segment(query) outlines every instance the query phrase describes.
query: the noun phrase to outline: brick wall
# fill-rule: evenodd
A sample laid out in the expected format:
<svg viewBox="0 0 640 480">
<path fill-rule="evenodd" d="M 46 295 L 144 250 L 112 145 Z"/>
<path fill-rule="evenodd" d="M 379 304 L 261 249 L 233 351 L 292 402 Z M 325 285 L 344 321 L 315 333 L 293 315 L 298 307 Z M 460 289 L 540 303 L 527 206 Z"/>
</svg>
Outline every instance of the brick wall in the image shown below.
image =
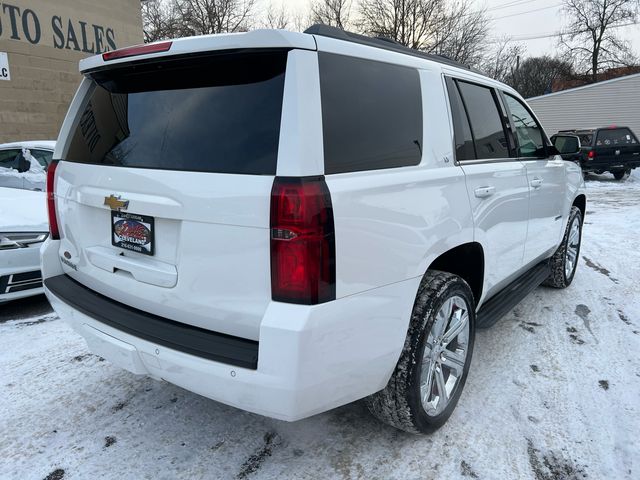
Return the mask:
<svg viewBox="0 0 640 480">
<path fill-rule="evenodd" d="M 139 0 L 18 0 L 0 1 L 0 52 L 7 52 L 11 80 L 0 80 L 0 143 L 21 140 L 56 139 L 68 107 L 81 79 L 78 69 L 78 63 L 81 58 L 117 47 L 141 43 L 143 39 Z"/>
</svg>

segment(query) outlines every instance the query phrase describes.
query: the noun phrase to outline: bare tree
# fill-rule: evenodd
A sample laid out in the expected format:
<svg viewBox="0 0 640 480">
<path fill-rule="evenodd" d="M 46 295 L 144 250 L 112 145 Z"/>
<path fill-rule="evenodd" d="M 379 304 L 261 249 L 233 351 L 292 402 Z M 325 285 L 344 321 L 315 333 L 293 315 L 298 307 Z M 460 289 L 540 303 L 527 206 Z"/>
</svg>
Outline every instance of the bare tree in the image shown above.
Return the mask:
<svg viewBox="0 0 640 480">
<path fill-rule="evenodd" d="M 314 23 L 315 23 L 309 15 L 305 15 L 300 9 L 291 14 L 291 20 L 289 28 L 294 31 L 302 32 Z"/>
<path fill-rule="evenodd" d="M 640 6 L 640 0 L 564 0 L 564 10 L 570 20 L 569 25 L 563 29 L 559 42 L 564 49 L 575 61 L 577 68 L 581 68 L 590 75 L 593 82 L 597 81 L 597 76 L 599 72 L 606 68 L 634 63 L 635 59 L 629 43 L 621 39 L 615 32 L 615 28 L 637 22 Z"/>
<path fill-rule="evenodd" d="M 361 0 L 359 12 L 360 16 L 358 26 L 365 34 L 388 37 L 406 46 L 432 53 L 440 54 L 465 63 L 477 63 L 483 53 L 488 24 L 487 16 L 483 10 L 475 10 L 470 0 Z"/>
<path fill-rule="evenodd" d="M 262 15 L 259 25 L 264 28 L 275 29 L 285 29 L 293 31 L 304 31 L 311 23 L 315 23 L 300 9 L 287 8 L 283 2 L 278 8 L 278 6 L 271 1 Z"/>
<path fill-rule="evenodd" d="M 480 64 L 487 47 L 486 39 L 489 26 L 489 20 L 484 9 L 476 10 L 470 0 L 458 0 L 447 2 L 444 13 L 432 32 L 433 41 L 431 52 L 449 57 L 463 64 L 476 66 Z"/>
<path fill-rule="evenodd" d="M 490 45 L 479 67 L 488 76 L 504 83 L 510 83 L 510 82 L 518 68 L 520 61 L 526 50 L 522 44 L 514 43 L 510 37 L 502 37 L 493 41 Z"/>
<path fill-rule="evenodd" d="M 386 37 L 394 40 L 405 46 L 421 50 L 429 50 L 431 41 L 430 36 L 440 21 L 445 0 L 360 0 L 360 18 L 358 24 L 359 28 L 366 34 Z"/>
<path fill-rule="evenodd" d="M 175 2 L 170 2 L 162 0 L 146 0 L 141 3 L 144 39 L 145 43 L 152 42 L 159 40 L 176 37 L 181 35 L 181 24 L 179 14 L 175 7 Z"/>
<path fill-rule="evenodd" d="M 349 24 L 350 16 L 352 5 L 352 0 L 314 0 L 311 4 L 311 17 L 312 23 L 319 23 L 336 27 L 344 30 L 348 28 Z"/>
<path fill-rule="evenodd" d="M 181 15 L 186 32 L 190 35 L 211 34 L 233 32 L 247 31 L 251 26 L 250 22 L 254 11 L 256 0 L 175 0 Z"/>
<path fill-rule="evenodd" d="M 292 21 L 284 5 L 277 7 L 271 2 L 268 6 L 263 21 L 261 22 L 264 28 L 277 29 L 288 29 Z"/>
<path fill-rule="evenodd" d="M 507 82 L 520 93 L 523 97 L 528 98 L 545 94 L 551 92 L 553 85 L 556 80 L 566 80 L 574 78 L 572 66 L 570 62 L 557 57 L 551 57 L 546 55 L 539 57 L 530 57 L 521 62 L 518 68 L 508 77 Z"/>
</svg>

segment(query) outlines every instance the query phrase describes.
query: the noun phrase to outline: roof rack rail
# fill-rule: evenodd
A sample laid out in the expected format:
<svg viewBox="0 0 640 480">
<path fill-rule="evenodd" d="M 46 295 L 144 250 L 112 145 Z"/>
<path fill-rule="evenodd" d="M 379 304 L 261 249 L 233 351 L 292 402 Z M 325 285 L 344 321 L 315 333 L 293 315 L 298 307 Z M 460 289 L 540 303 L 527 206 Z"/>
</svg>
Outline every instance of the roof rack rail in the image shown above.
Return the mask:
<svg viewBox="0 0 640 480">
<path fill-rule="evenodd" d="M 407 47 L 394 40 L 387 37 L 371 37 L 347 31 L 334 27 L 322 24 L 314 24 L 305 30 L 304 33 L 326 37 L 360 44 L 423 58 L 440 63 L 469 70 L 474 70 L 469 66 L 461 63 L 442 55 L 431 54 Z"/>
<path fill-rule="evenodd" d="M 402 44 L 391 38 L 384 36 L 377 36 L 371 39 L 377 40 L 395 45 L 402 46 Z"/>
</svg>

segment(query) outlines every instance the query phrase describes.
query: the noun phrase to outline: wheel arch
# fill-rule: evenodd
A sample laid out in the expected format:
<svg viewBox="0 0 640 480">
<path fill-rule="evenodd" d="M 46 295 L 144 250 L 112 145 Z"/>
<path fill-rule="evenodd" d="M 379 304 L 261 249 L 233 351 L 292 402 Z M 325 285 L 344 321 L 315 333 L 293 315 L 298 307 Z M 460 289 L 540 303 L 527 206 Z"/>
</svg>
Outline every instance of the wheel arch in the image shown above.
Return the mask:
<svg viewBox="0 0 640 480">
<path fill-rule="evenodd" d="M 579 208 L 581 212 L 582 217 L 584 220 L 586 213 L 586 195 L 582 194 L 578 194 L 580 195 L 576 196 L 571 206 L 575 206 Z"/>
<path fill-rule="evenodd" d="M 447 272 L 461 277 L 468 283 L 472 291 L 477 306 L 483 294 L 485 263 L 485 257 L 483 248 L 481 244 L 477 242 L 469 242 L 454 247 L 444 252 L 434 259 L 427 269 L 432 270 L 437 270 Z"/>
</svg>

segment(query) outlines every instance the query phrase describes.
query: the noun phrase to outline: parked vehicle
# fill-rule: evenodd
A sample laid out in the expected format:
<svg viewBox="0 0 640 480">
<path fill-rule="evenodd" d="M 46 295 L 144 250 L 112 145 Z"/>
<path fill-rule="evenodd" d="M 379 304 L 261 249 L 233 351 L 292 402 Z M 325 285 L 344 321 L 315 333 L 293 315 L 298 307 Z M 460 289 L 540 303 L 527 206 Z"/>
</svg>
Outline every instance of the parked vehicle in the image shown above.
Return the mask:
<svg viewBox="0 0 640 480">
<path fill-rule="evenodd" d="M 44 192 L 35 192 L 21 189 L 0 187 L 0 303 L 43 293 L 40 265 L 40 259 L 39 250 L 47 236 L 49 228 L 47 218 L 45 196 Z"/>
<path fill-rule="evenodd" d="M 564 130 L 558 133 L 565 134 L 572 134 L 579 137 L 581 144 L 581 151 L 577 158 L 585 174 L 590 172 L 600 174 L 607 172 L 611 172 L 616 180 L 621 180 L 635 168 L 640 167 L 640 144 L 635 134 L 628 127 L 612 126 L 605 128 L 586 129 L 578 130 Z"/>
<path fill-rule="evenodd" d="M 7 187 L 41 191 L 45 191 L 46 171 L 51 161 L 56 141 L 24 141 L 0 144 L 0 187 Z"/>
<path fill-rule="evenodd" d="M 93 352 L 132 372 L 160 378 L 224 403 L 271 417 L 293 421 L 363 398 L 377 417 L 408 432 L 428 432 L 445 423 L 459 399 L 469 369 L 476 327 L 489 327 L 541 282 L 562 289 L 570 284 L 576 271 L 586 199 L 579 166 L 562 160 L 525 102 L 513 89 L 447 59 L 324 26 L 315 26 L 303 33 L 264 30 L 240 34 L 194 37 L 118 50 L 80 61 L 84 77 L 62 127 L 47 185 L 51 233 L 41 252 L 46 294 L 56 311 L 84 336 Z"/>
</svg>

